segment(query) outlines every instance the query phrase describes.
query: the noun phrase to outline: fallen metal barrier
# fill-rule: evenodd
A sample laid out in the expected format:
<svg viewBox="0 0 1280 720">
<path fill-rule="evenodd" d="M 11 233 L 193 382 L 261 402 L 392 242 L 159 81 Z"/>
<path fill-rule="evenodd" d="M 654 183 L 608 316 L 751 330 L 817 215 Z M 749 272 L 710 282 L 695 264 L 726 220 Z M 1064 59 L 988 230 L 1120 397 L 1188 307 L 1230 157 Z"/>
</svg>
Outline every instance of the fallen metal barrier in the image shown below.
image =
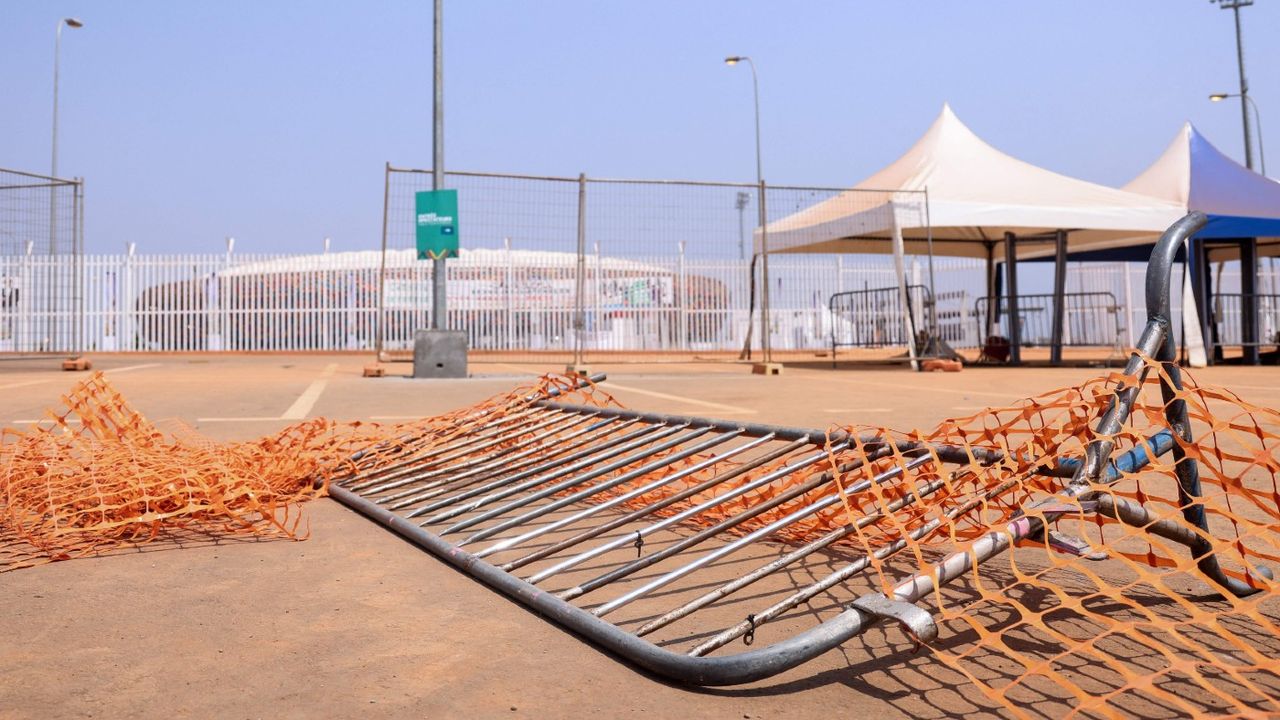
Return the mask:
<svg viewBox="0 0 1280 720">
<path fill-rule="evenodd" d="M 1090 395 L 1099 415 L 1069 419 L 1065 436 L 1089 438 L 1078 456 L 1005 441 L 1013 425 L 961 442 L 879 431 L 818 430 L 644 412 L 544 398 L 445 442 L 408 443 L 397 461 L 360 467 L 330 485 L 330 496 L 489 586 L 557 623 L 655 673 L 693 685 L 729 685 L 759 680 L 804 663 L 886 621 L 920 643 L 931 643 L 939 634 L 938 617 L 928 608 L 941 591 L 1017 545 L 1030 543 L 1083 562 L 1108 556 L 1095 537 L 1061 531 L 1059 520 L 1096 517 L 1143 536 L 1185 546 L 1202 578 L 1226 595 L 1243 599 L 1270 586 L 1271 572 L 1255 564 L 1224 571 L 1206 514 L 1196 457 L 1187 453 L 1192 428 L 1170 335 L 1169 272 L 1177 248 L 1206 221 L 1194 212 L 1167 230 L 1153 253 L 1147 276 L 1148 323 L 1124 371 L 1113 376 L 1111 395 Z M 1114 489 L 1119 482 L 1158 464 L 1176 478 L 1179 518 Z M 1165 400 L 1148 432 L 1132 435 L 1135 399 L 1154 368 Z M 921 542 L 949 532 L 954 548 L 933 560 L 920 554 Z M 885 567 L 906 559 L 894 582 Z"/>
</svg>

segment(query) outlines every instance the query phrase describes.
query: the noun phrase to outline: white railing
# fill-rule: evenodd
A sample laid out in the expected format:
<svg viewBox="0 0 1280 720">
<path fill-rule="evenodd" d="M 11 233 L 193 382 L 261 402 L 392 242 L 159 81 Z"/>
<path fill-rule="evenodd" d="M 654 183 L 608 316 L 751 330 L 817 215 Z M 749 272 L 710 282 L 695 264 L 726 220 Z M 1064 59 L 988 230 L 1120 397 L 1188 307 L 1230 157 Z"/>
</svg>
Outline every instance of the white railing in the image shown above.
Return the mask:
<svg viewBox="0 0 1280 720">
<path fill-rule="evenodd" d="M 289 256 L 235 254 L 177 255 L 87 255 L 77 271 L 82 276 L 83 314 L 47 311 L 41 303 L 40 281 L 50 263 L 75 268 L 71 257 L 0 257 L 0 352 L 50 352 L 49 328 L 76 328 L 84 351 L 321 351 L 372 350 L 378 334 L 379 255 L 375 252 Z M 683 254 L 623 259 L 592 253 L 585 259 L 585 347 L 600 351 L 736 351 L 742 347 L 749 322 L 749 261 L 686 258 Z M 576 257 L 571 253 L 499 249 L 467 251 L 449 265 L 449 327 L 466 330 L 475 350 L 568 352 L 572 348 Z M 771 259 L 771 339 L 775 350 L 824 350 L 829 348 L 832 326 L 828 300 L 835 292 L 894 285 L 894 277 L 887 257 L 778 254 Z M 428 326 L 431 293 L 430 264 L 414 260 L 410 251 L 389 252 L 386 278 L 385 347 L 410 349 L 414 329 Z M 973 313 L 974 301 L 983 294 L 984 264 L 975 260 L 937 259 L 935 277 L 939 331 L 954 347 L 976 347 L 981 341 Z M 1124 309 L 1123 337 L 1128 343 L 1144 322 L 1141 264 L 1074 265 L 1067 292 L 1111 291 Z M 922 258 L 911 263 L 909 283 L 928 284 L 927 268 Z"/>
</svg>

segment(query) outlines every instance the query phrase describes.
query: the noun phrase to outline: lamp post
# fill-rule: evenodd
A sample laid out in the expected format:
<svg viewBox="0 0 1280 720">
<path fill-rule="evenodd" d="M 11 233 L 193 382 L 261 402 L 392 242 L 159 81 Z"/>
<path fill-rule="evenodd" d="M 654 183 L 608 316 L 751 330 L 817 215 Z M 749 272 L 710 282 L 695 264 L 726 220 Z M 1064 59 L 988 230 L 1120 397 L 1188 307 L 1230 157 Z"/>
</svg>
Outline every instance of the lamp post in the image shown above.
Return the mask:
<svg viewBox="0 0 1280 720">
<path fill-rule="evenodd" d="M 83 27 L 83 22 L 76 18 L 63 18 L 57 24 L 55 39 L 55 53 L 53 95 L 52 138 L 52 152 L 51 175 L 57 178 L 58 168 L 58 100 L 59 78 L 60 44 L 63 27 L 79 28 Z"/>
<path fill-rule="evenodd" d="M 1242 120 L 1244 135 L 1244 153 L 1247 167 L 1252 171 L 1253 163 L 1248 108 L 1246 108 L 1248 96 L 1248 85 L 1246 77 L 1242 41 L 1241 23 L 1239 11 L 1241 7 L 1252 5 L 1254 0 L 1209 0 L 1217 3 L 1223 10 L 1233 10 L 1236 36 L 1238 68 L 1240 89 L 1238 95 L 1242 100 L 1241 104 Z"/>
<path fill-rule="evenodd" d="M 758 80 L 756 67 L 753 60 L 747 56 L 730 56 L 725 58 L 725 64 L 732 66 L 745 61 L 751 68 L 753 84 L 758 204 L 758 214 L 761 233 L 762 290 L 761 297 L 761 342 L 765 374 L 771 372 L 772 368 L 768 367 L 772 361 L 769 327 L 770 304 L 769 299 L 768 241 L 767 234 L 767 215 L 765 197 L 765 188 L 762 171 Z"/>
<path fill-rule="evenodd" d="M 1233 97 L 1242 97 L 1253 109 L 1258 145 L 1260 165 L 1262 174 L 1266 176 L 1265 155 L 1263 137 L 1263 131 L 1258 107 L 1255 101 L 1247 95 L 1223 93 L 1216 93 L 1209 96 L 1210 101 L 1215 102 L 1219 102 L 1225 99 Z"/>
<path fill-rule="evenodd" d="M 83 22 L 76 18 L 64 18 L 58 21 L 55 36 L 55 54 L 53 88 L 52 141 L 51 176 L 55 178 L 58 176 L 58 117 L 60 49 L 62 31 L 64 26 L 75 28 L 83 28 Z M 56 205 L 57 189 L 56 185 L 50 189 L 50 232 L 49 255 L 57 254 L 57 210 Z"/>
</svg>

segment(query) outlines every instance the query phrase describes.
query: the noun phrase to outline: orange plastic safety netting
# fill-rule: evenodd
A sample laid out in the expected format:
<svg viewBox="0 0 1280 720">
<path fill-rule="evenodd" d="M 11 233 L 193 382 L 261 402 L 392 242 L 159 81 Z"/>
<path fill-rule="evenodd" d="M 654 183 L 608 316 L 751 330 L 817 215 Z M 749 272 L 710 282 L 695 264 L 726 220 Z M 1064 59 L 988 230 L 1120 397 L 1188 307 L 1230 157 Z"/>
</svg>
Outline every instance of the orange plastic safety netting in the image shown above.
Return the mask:
<svg viewBox="0 0 1280 720">
<path fill-rule="evenodd" d="M 568 379 L 549 378 L 469 407 L 422 420 L 393 425 L 313 419 L 294 424 L 274 434 L 252 441 L 219 443 L 182 426 L 167 434 L 141 415 L 98 373 L 63 397 L 62 407 L 48 412 L 48 422 L 24 431 L 5 429 L 0 436 L 0 573 L 52 561 L 85 556 L 164 539 L 269 536 L 298 539 L 307 535 L 299 504 L 324 494 L 329 480 L 360 464 L 387 462 L 412 448 L 463 436 L 497 416 L 520 411 L 533 398 L 546 397 L 551 390 L 573 394 Z"/>
<path fill-rule="evenodd" d="M 801 476 L 790 476 L 694 516 L 697 525 L 712 526 L 826 473 L 837 479 L 738 525 L 731 532 L 745 535 L 835 492 L 842 502 L 779 530 L 776 536 L 802 543 L 844 529 L 836 544 L 855 547 L 865 559 L 874 589 L 911 600 L 931 611 L 943 631 L 928 647 L 963 682 L 979 688 L 987 700 L 1019 716 L 1060 717 L 1065 711 L 1102 716 L 1180 717 L 1203 714 L 1256 715 L 1280 713 L 1280 600 L 1265 568 L 1280 568 L 1280 411 L 1248 404 L 1229 390 L 1186 383 L 1173 401 L 1186 402 L 1192 422 L 1191 440 L 1176 443 L 1199 467 L 1202 494 L 1193 502 L 1180 497 L 1172 452 L 1152 458 L 1151 438 L 1167 427 L 1159 363 L 1146 361 L 1152 371 L 1116 441 L 1115 458 L 1128 452 L 1146 466 L 1067 493 L 1070 471 L 1083 455 L 1116 390 L 1135 381 L 1119 373 L 911 433 L 866 426 L 837 428 L 857 438 L 852 447 L 830 450 L 828 462 Z M 1017 548 L 979 563 L 979 544 L 998 536 L 1012 538 L 1033 519 L 1053 530 L 1020 539 Z M 1212 555 L 1227 575 L 1256 591 L 1241 598 L 1197 570 L 1197 560 Z M 695 475 L 629 502 L 635 508 L 702 481 Z M 1182 510 L 1193 503 L 1204 507 L 1208 532 L 1185 519 Z M 941 569 L 967 556 L 956 578 L 938 588 Z M 960 449 L 971 461 L 943 463 L 937 447 Z M 669 516 L 706 498 L 697 495 L 661 510 Z M 742 486 L 785 463 L 785 458 L 733 483 Z M 912 594 L 923 577 L 927 590 Z M 1063 467 L 1057 478 L 1045 470 Z"/>
</svg>

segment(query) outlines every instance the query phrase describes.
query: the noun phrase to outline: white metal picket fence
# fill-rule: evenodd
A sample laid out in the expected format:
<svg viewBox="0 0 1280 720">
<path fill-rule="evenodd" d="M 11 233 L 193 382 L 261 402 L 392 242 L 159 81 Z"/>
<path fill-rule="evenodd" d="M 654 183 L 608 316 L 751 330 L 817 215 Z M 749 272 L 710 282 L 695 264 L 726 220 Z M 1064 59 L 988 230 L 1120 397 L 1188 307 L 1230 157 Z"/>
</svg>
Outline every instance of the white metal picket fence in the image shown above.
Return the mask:
<svg viewBox="0 0 1280 720">
<path fill-rule="evenodd" d="M 84 297 L 82 350 L 88 351 L 333 351 L 373 349 L 378 326 L 379 254 L 373 251 L 299 256 L 236 254 L 176 255 L 85 255 L 80 262 Z M 596 253 L 586 263 L 587 346 L 590 350 L 652 352 L 677 351 L 736 351 L 742 346 L 749 318 L 749 261 L 690 259 L 680 254 L 643 258 L 612 258 Z M 468 331 L 473 350 L 567 352 L 571 349 L 575 256 L 571 253 L 505 249 L 467 250 L 449 266 L 449 327 Z M 777 257 L 770 270 L 773 289 L 772 336 L 777 349 L 823 349 L 828 343 L 832 326 L 826 299 L 840 288 L 892 285 L 893 275 L 884 259 L 819 256 Z M 40 352 L 52 349 L 38 330 L 49 325 L 52 315 L 70 324 L 75 312 L 51 313 L 38 304 L 37 263 L 71 263 L 71 257 L 0 257 L 0 352 Z M 388 253 L 385 316 L 386 347 L 409 350 L 414 330 L 425 325 L 431 297 L 430 265 L 414 260 L 410 250 Z M 940 264 L 939 277 L 958 285 L 981 275 L 975 263 Z"/>
<path fill-rule="evenodd" d="M 244 254 L 168 255 L 87 255 L 80 259 L 84 312 L 48 310 L 39 303 L 43 264 L 74 266 L 72 256 L 0 257 L 0 352 L 43 352 L 54 350 L 42 329 L 80 324 L 84 351 L 372 351 L 378 328 L 379 255 L 378 251 L 289 256 Z M 595 251 L 586 262 L 586 337 L 588 351 L 646 352 L 735 352 L 742 347 L 749 320 L 749 260 L 689 258 L 680 253 L 640 258 L 607 257 Z M 469 250 L 449 265 L 449 327 L 467 331 L 474 351 L 569 353 L 572 348 L 575 254 L 502 248 Z M 893 286 L 894 278 L 888 259 L 862 256 L 777 256 L 771 261 L 771 337 L 775 350 L 827 350 L 835 321 L 826 304 L 834 292 Z M 957 348 L 978 347 L 983 339 L 974 304 L 982 294 L 983 264 L 970 259 L 935 260 L 936 310 L 940 335 Z M 414 330 L 425 326 L 431 298 L 430 266 L 406 251 L 388 252 L 385 325 L 387 348 L 409 350 Z M 1072 264 L 1067 292 L 1110 292 L 1121 309 L 1114 327 L 1127 346 L 1143 320 L 1141 264 Z M 926 284 L 923 260 L 909 264 L 910 284 Z"/>
</svg>

